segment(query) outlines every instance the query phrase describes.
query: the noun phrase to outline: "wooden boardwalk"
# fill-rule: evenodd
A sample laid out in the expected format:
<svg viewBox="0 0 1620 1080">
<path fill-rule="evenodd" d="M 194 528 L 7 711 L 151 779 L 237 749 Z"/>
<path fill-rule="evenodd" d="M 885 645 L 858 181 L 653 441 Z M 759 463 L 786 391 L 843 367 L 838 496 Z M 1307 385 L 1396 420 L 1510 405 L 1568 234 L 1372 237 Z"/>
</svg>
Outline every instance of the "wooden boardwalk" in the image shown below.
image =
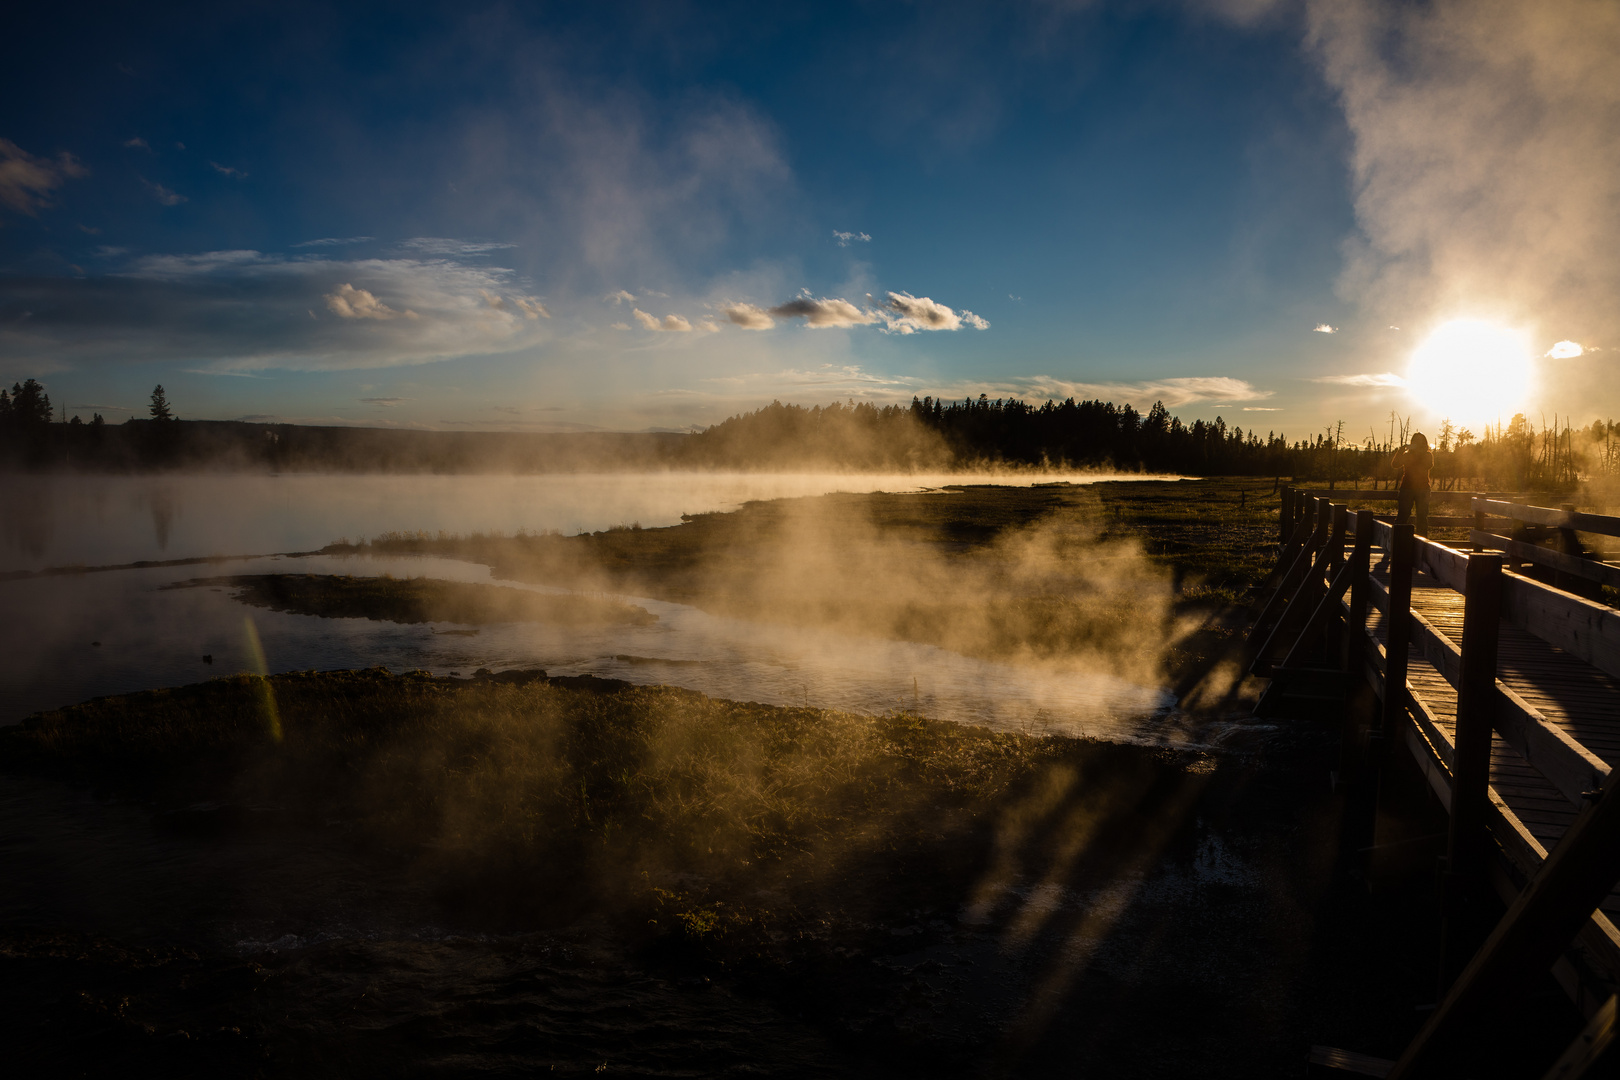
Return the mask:
<svg viewBox="0 0 1620 1080">
<path fill-rule="evenodd" d="M 1620 681 L 1504 620 L 1499 627 L 1497 676 L 1551 722 L 1612 767 L 1620 763 Z M 1576 818 L 1579 809 L 1497 731 L 1492 733 L 1490 782 L 1493 789 L 1545 851 L 1553 849 Z M 1442 672 L 1429 661 L 1418 643 L 1408 645 L 1408 682 L 1433 712 L 1449 744 L 1455 745 L 1458 692 Z M 1422 573 L 1413 579 L 1411 610 L 1424 618 L 1460 650 L 1465 597 Z M 1388 646 L 1386 616 L 1371 608 L 1367 628 L 1380 645 Z M 1615 889 L 1601 908 L 1613 920 L 1620 921 L 1620 890 Z M 1387 586 L 1388 574 L 1375 575 Z"/>
<path fill-rule="evenodd" d="M 1620 568 L 1593 557 L 1581 534 L 1620 538 L 1620 518 L 1521 504 L 1486 495 L 1469 497 L 1470 516 L 1444 519 L 1452 527 L 1469 525 L 1465 549 L 1432 542 L 1365 509 L 1351 517 L 1348 506 L 1285 488 L 1277 570 L 1259 600 L 1249 643 L 1250 672 L 1272 680 L 1255 711 L 1264 715 L 1338 718 L 1343 725 L 1339 770 L 1352 792 L 1351 834 L 1377 851 L 1377 807 L 1396 755 L 1409 754 L 1449 817 L 1440 885 L 1442 1002 L 1398 1062 L 1378 1062 L 1328 1048 L 1313 1049 L 1313 1062 L 1394 1077 L 1465 1074 L 1479 1068 L 1504 1008 L 1550 971 L 1589 1022 L 1549 1078 L 1620 1075 L 1620 744 L 1620 611 L 1602 599 L 1620 586 Z M 1492 890 L 1509 908 L 1482 944 L 1469 927 Z M 1354 704 L 1363 679 L 1376 697 L 1370 708 Z M 1389 492 L 1339 492 L 1339 498 L 1390 499 Z"/>
</svg>

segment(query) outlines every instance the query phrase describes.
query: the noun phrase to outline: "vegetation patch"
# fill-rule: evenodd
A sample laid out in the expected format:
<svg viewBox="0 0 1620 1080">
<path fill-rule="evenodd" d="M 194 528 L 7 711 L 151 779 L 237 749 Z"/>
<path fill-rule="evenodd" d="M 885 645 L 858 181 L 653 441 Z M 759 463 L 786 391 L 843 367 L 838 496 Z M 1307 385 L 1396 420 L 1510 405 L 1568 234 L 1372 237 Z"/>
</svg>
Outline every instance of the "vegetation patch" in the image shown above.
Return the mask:
<svg viewBox="0 0 1620 1080">
<path fill-rule="evenodd" d="M 362 845 L 400 852 L 452 897 L 499 915 L 564 916 L 588 909 L 625 915 L 625 925 L 692 944 L 769 949 L 769 927 L 863 916 L 918 891 L 960 892 L 1006 812 L 1030 789 L 1057 783 L 1087 797 L 1111 798 L 1122 782 L 1149 783 L 1175 755 L 1082 740 L 1000 733 L 899 713 L 882 717 L 724 701 L 674 688 L 521 673 L 461 680 L 379 670 L 233 677 L 181 688 L 99 699 L 0 729 L 0 770 L 70 779 L 145 801 L 164 819 L 205 825 L 345 829 Z M 914 882 L 904 872 L 927 867 Z"/>
<path fill-rule="evenodd" d="M 613 624 L 648 625 L 658 618 L 641 607 L 602 597 L 573 594 L 545 594 L 512 587 L 421 578 L 367 577 L 275 574 L 210 577 L 178 582 L 165 588 L 220 586 L 237 589 L 235 600 L 278 611 L 332 618 L 360 618 L 401 623 L 446 622 L 476 625 L 511 622 L 534 622 L 572 626 Z"/>
</svg>

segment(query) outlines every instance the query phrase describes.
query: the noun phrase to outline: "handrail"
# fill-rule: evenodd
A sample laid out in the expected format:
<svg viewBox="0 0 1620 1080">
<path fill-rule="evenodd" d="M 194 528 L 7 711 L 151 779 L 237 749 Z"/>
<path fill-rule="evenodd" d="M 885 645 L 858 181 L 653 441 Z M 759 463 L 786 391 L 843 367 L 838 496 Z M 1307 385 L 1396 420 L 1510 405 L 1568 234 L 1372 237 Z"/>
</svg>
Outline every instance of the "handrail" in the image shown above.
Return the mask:
<svg viewBox="0 0 1620 1080">
<path fill-rule="evenodd" d="M 1524 629 L 1612 676 L 1620 678 L 1620 611 L 1522 576 L 1508 574 L 1503 581 L 1502 614 L 1513 626 Z"/>
<path fill-rule="evenodd" d="M 1477 513 L 1523 521 L 1544 526 L 1602 535 L 1620 537 L 1620 517 L 1585 513 L 1572 510 L 1550 508 L 1520 504 L 1476 496 L 1472 501 L 1472 509 Z"/>
<path fill-rule="evenodd" d="M 1620 589 L 1620 568 L 1598 560 L 1564 553 L 1475 528 L 1470 532 L 1470 543 L 1477 548 L 1502 551 L 1511 559 L 1521 562 L 1527 562 Z"/>
<path fill-rule="evenodd" d="M 1609 766 L 1545 717 L 1505 683 L 1496 679 L 1493 712 L 1495 730 L 1575 806 L 1584 806 L 1583 795 L 1601 786 L 1611 770 Z M 1415 610 L 1411 615 L 1414 643 L 1420 644 L 1425 657 L 1455 689 L 1461 683 L 1462 651 L 1453 641 Z"/>
<path fill-rule="evenodd" d="M 1309 497 L 1327 497 L 1345 500 L 1372 501 L 1397 501 L 1399 496 L 1399 488 L 1377 489 L 1342 489 L 1330 490 L 1323 488 L 1312 489 L 1296 488 L 1294 490 Z M 1475 490 L 1430 490 L 1430 500 L 1470 500 L 1478 497 L 1482 494 Z M 1509 492 L 1484 492 L 1485 496 L 1492 498 L 1526 497 L 1527 493 Z"/>
<path fill-rule="evenodd" d="M 1507 575 L 1503 580 L 1502 616 L 1513 626 L 1527 631 L 1612 676 L 1620 678 L 1620 611 L 1547 584 L 1517 575 Z M 1440 584 L 1465 593 L 1467 554 L 1419 537 L 1415 539 L 1416 568 L 1425 571 Z M 1393 542 L 1393 526 L 1385 522 L 1374 523 L 1374 541 L 1387 552 Z"/>
</svg>

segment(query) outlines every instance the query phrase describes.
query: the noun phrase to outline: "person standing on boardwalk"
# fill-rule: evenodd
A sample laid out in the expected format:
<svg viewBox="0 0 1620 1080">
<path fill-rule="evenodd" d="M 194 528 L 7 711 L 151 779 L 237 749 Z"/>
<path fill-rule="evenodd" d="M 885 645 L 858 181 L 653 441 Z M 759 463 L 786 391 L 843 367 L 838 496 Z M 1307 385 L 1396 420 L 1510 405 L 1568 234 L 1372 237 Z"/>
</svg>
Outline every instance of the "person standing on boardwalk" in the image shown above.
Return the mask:
<svg viewBox="0 0 1620 1080">
<path fill-rule="evenodd" d="M 1416 534 L 1427 536 L 1428 529 L 1429 502 L 1433 456 L 1424 433 L 1413 433 L 1408 445 L 1397 450 L 1392 460 L 1392 466 L 1398 478 L 1398 524 L 1407 523 L 1411 511 L 1416 510 Z"/>
</svg>

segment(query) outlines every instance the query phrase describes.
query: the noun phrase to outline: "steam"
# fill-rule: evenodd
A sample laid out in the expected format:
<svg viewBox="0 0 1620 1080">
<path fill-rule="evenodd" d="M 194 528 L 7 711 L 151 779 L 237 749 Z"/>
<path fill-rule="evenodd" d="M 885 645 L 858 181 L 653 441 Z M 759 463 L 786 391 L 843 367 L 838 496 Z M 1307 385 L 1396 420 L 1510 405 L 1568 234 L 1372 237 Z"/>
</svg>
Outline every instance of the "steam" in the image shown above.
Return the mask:
<svg viewBox="0 0 1620 1080">
<path fill-rule="evenodd" d="M 1546 326 L 1613 331 L 1612 297 L 1620 287 L 1620 254 L 1612 243 L 1620 228 L 1620 83 L 1614 61 L 1620 54 L 1620 6 L 1564 0 L 1527 4 L 1501 0 L 1444 0 L 1422 5 L 1396 5 L 1364 0 L 1312 0 L 1308 41 L 1341 100 L 1354 141 L 1352 160 L 1360 235 L 1350 246 L 1341 289 L 1364 306 L 1429 320 L 1473 313 L 1506 321 L 1534 321 Z"/>
</svg>

